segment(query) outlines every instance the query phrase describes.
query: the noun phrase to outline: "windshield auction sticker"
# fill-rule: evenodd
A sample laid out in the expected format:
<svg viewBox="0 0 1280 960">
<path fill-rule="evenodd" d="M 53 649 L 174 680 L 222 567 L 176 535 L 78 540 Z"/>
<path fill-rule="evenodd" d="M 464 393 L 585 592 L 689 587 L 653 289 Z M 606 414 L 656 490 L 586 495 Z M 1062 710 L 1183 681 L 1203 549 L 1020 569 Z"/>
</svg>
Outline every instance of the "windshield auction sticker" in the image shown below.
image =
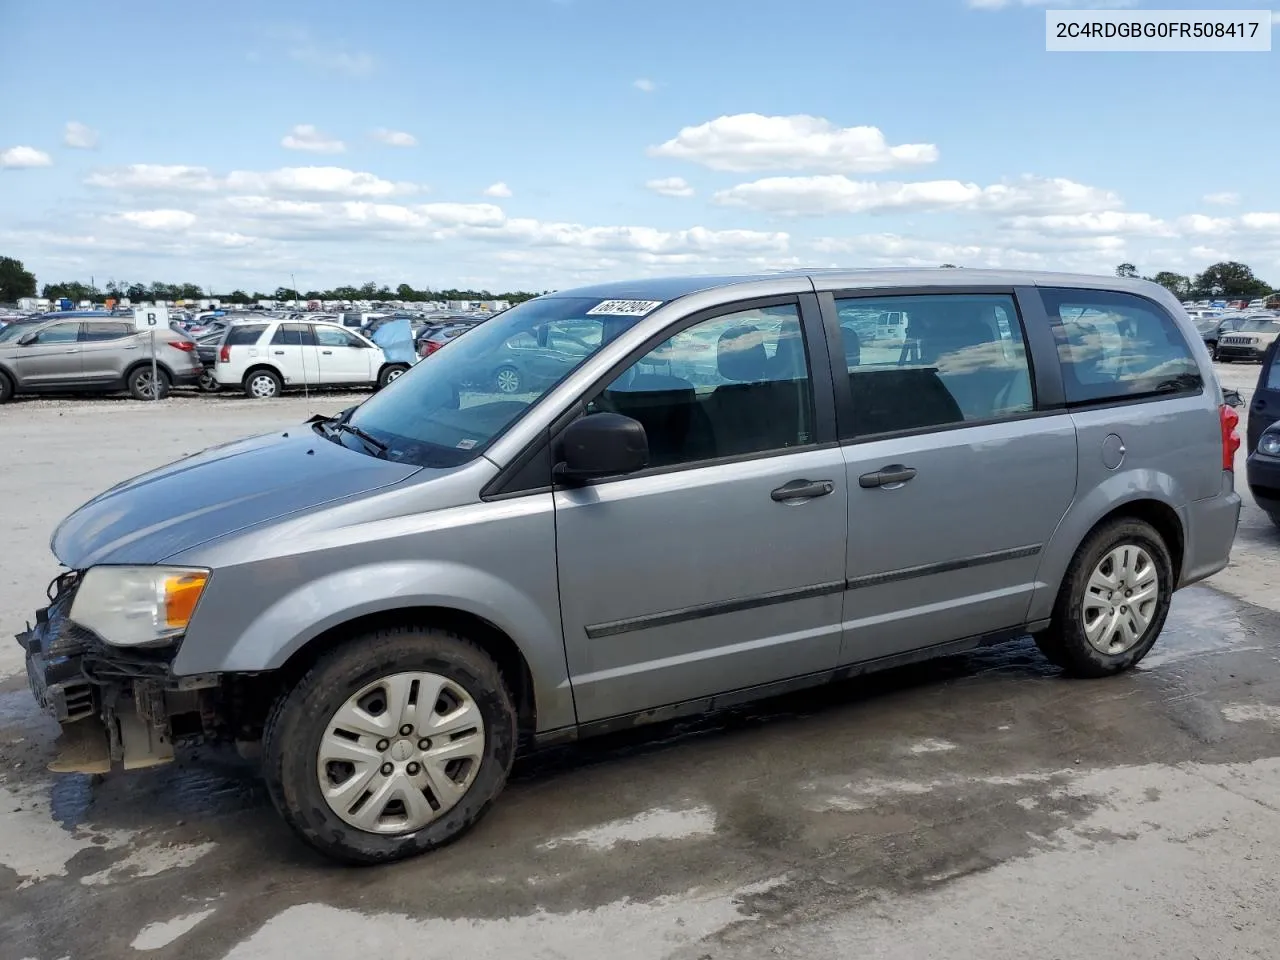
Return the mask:
<svg viewBox="0 0 1280 960">
<path fill-rule="evenodd" d="M 1046 50 L 1053 52 L 1269 52 L 1272 48 L 1272 12 L 1268 10 L 1076 10 L 1046 10 Z"/>
<path fill-rule="evenodd" d="M 644 316 L 661 305 L 663 301 L 633 300 L 606 300 L 587 311 L 587 315 L 638 316 Z"/>
</svg>

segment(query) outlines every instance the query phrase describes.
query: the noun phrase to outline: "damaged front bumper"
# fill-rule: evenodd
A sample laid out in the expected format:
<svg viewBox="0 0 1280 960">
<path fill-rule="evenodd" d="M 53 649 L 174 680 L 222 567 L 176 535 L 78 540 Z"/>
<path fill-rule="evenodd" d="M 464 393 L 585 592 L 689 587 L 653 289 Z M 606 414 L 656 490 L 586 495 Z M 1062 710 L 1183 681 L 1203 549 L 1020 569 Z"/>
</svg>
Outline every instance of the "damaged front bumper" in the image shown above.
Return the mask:
<svg viewBox="0 0 1280 960">
<path fill-rule="evenodd" d="M 215 694 L 220 682 L 217 675 L 175 677 L 171 668 L 173 650 L 115 649 L 68 618 L 79 578 L 71 572 L 56 579 L 50 587 L 50 604 L 36 613 L 36 623 L 16 637 L 25 652 L 28 683 L 39 706 L 62 726 L 58 757 L 49 765 L 54 772 L 107 773 L 116 765 L 128 770 L 159 765 L 173 760 L 175 741 L 203 736 L 216 724 Z"/>
</svg>

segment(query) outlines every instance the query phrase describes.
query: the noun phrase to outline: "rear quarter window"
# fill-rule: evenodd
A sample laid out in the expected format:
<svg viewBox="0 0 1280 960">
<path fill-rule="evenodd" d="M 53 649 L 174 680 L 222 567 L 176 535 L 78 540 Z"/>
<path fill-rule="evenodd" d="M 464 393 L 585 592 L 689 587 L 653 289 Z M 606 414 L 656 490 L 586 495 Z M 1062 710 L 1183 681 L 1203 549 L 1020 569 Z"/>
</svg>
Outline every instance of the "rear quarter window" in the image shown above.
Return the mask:
<svg viewBox="0 0 1280 960">
<path fill-rule="evenodd" d="M 1128 293 L 1065 289 L 1042 289 L 1040 293 L 1054 329 L 1067 404 L 1092 404 L 1203 390 L 1203 378 L 1194 355 L 1174 319 L 1155 302 Z"/>
<path fill-rule="evenodd" d="M 242 345 L 253 345 L 257 343 L 265 329 L 266 325 L 247 325 L 243 326 L 236 326 L 229 329 L 224 343 L 229 346 Z"/>
</svg>

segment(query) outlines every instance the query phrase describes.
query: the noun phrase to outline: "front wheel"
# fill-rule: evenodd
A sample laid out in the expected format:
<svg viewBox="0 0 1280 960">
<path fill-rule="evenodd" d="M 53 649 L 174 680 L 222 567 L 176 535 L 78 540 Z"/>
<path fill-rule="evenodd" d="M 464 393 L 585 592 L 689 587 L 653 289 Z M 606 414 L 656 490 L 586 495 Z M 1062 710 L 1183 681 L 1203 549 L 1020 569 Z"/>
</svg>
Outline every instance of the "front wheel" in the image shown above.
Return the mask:
<svg viewBox="0 0 1280 960">
<path fill-rule="evenodd" d="M 273 708 L 264 733 L 263 756 L 267 787 L 278 810 L 304 842 L 333 859 L 356 864 L 387 863 L 426 852 L 456 839 L 480 819 L 504 787 L 515 755 L 516 711 L 499 668 L 482 649 L 463 638 L 440 630 L 398 627 L 363 635 L 321 659 Z"/>
<path fill-rule="evenodd" d="M 1121 519 L 1099 528 L 1081 545 L 1066 574 L 1056 602 L 1050 627 L 1035 637 L 1037 645 L 1049 660 L 1074 676 L 1101 677 L 1121 672 L 1136 665 L 1155 644 L 1167 616 L 1174 587 L 1172 558 L 1162 537 L 1151 525 L 1137 519 Z"/>
<path fill-rule="evenodd" d="M 214 376 L 211 370 L 206 369 L 201 374 L 197 384 L 200 391 L 207 393 L 215 393 L 219 391 L 221 386 L 219 382 Z"/>
<path fill-rule="evenodd" d="M 148 365 L 136 368 L 130 375 L 127 384 L 128 391 L 133 400 L 148 401 L 155 399 L 164 399 L 169 395 L 170 383 L 167 373 L 162 369 L 157 367 L 153 376 L 152 368 Z"/>
</svg>

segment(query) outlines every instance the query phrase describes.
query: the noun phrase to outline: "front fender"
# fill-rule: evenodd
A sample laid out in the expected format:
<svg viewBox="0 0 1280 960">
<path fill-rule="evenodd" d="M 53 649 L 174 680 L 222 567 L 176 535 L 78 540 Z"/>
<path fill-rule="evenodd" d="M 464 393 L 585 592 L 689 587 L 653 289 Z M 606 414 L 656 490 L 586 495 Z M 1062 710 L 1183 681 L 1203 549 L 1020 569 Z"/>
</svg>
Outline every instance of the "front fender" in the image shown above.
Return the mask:
<svg viewBox="0 0 1280 960">
<path fill-rule="evenodd" d="M 173 665 L 176 674 L 263 672 L 278 669 L 306 644 L 331 628 L 367 615 L 421 607 L 444 607 L 487 619 L 513 639 L 525 657 L 533 679 L 540 730 L 569 725 L 575 721 L 557 609 L 549 610 L 513 585 L 482 570 L 455 563 L 436 561 L 396 561 L 369 564 L 340 570 L 303 584 L 280 596 L 253 618 L 232 642 L 209 643 L 193 633 L 184 642 Z M 228 602 L 225 598 L 202 598 L 202 608 L 207 600 Z M 219 589 L 216 572 L 209 590 Z M 198 610 L 194 629 L 201 619 Z"/>
<path fill-rule="evenodd" d="M 1177 514 L 1185 535 L 1186 519 L 1184 506 L 1188 501 L 1187 492 L 1175 477 L 1162 471 L 1151 469 L 1132 469 L 1109 476 L 1102 483 L 1092 487 L 1086 496 L 1074 502 L 1063 517 L 1042 556 L 1037 576 L 1037 586 L 1027 618 L 1030 623 L 1050 617 L 1062 582 L 1073 558 L 1083 541 L 1102 518 L 1127 504 L 1142 501 L 1157 501 L 1167 506 Z"/>
</svg>

